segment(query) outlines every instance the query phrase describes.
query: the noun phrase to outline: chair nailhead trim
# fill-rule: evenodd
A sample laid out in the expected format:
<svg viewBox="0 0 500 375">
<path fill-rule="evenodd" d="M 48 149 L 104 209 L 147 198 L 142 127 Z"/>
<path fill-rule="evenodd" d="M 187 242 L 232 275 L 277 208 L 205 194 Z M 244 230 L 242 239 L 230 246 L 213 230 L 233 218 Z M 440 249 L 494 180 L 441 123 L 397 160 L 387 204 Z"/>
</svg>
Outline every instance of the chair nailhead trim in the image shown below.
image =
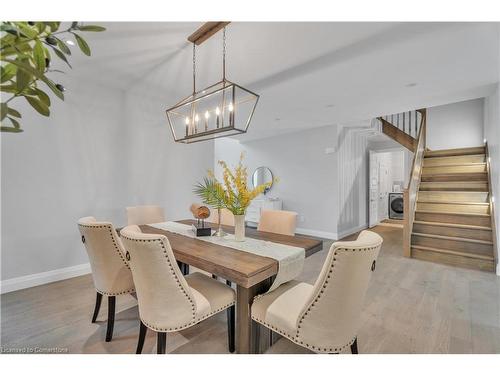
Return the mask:
<svg viewBox="0 0 500 375">
<path fill-rule="evenodd" d="M 116 242 L 112 232 L 113 228 L 109 225 L 101 225 L 81 224 L 77 224 L 81 227 L 88 228 L 93 228 L 100 229 L 105 228 L 109 230 L 109 233 L 113 243 L 115 249 L 124 263 L 129 270 L 131 268 L 130 267 L 124 257 Z"/>
<path fill-rule="evenodd" d="M 298 322 L 296 334 L 292 336 L 285 332 L 257 318 L 252 315 L 252 319 L 266 327 L 286 337 L 292 341 L 302 346 L 313 349 L 314 351 L 321 352 L 337 353 L 351 345 L 356 340 L 355 336 L 349 343 L 337 348 L 329 348 L 317 347 L 304 342 L 299 339 L 301 326 L 302 323 L 308 314 L 319 301 L 323 293 L 327 286 L 337 260 L 336 255 L 342 251 L 347 252 L 351 250 L 354 252 L 356 251 L 370 251 L 378 249 L 379 245 L 374 247 L 362 248 L 355 249 L 337 248 L 336 250 L 325 281 L 321 289 L 314 298 L 313 304 L 310 304 Z"/>
<path fill-rule="evenodd" d="M 132 289 L 120 292 L 110 293 L 101 291 L 96 288 L 96 291 L 105 296 L 115 296 L 127 294 L 134 293 L 135 291 L 135 289 Z"/>
<path fill-rule="evenodd" d="M 161 238 L 155 239 L 137 239 L 131 238 L 121 234 L 121 237 L 127 240 L 137 242 L 159 242 L 163 250 L 164 255 L 166 259 L 171 272 L 175 279 L 178 287 L 183 293 L 188 300 L 191 305 L 192 311 L 192 319 L 195 320 L 196 314 L 196 305 L 185 289 L 183 288 L 181 283 L 176 273 L 168 256 L 167 251 Z M 143 323 L 152 329 L 161 332 L 165 331 L 160 328 L 157 328 L 150 324 L 146 324 L 146 322 Z M 174 330 L 180 330 L 175 328 Z"/>
</svg>

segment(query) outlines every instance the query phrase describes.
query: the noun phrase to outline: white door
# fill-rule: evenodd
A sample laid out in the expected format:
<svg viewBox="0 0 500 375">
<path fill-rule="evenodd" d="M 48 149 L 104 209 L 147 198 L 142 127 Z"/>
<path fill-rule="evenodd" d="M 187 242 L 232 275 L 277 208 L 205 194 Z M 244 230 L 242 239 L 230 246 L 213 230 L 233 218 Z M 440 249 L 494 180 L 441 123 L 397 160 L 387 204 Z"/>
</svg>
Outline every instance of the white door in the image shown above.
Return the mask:
<svg viewBox="0 0 500 375">
<path fill-rule="evenodd" d="M 379 189 L 379 158 L 377 153 L 371 150 L 369 153 L 369 226 L 370 228 L 378 224 L 379 220 L 378 219 Z"/>
<path fill-rule="evenodd" d="M 389 175 L 390 168 L 390 164 L 389 160 L 390 154 L 385 153 L 383 154 L 379 154 L 379 170 L 378 168 L 379 176 L 378 199 L 378 222 L 388 218 L 388 195 L 392 188 L 391 185 L 391 179 Z"/>
</svg>

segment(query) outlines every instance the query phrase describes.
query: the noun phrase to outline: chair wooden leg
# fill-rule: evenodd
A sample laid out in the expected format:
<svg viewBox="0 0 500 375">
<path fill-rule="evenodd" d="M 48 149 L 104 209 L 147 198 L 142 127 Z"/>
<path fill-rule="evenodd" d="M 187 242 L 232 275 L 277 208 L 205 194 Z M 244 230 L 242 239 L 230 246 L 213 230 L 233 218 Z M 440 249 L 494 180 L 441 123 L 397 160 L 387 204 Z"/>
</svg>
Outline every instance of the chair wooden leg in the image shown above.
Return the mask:
<svg viewBox="0 0 500 375">
<path fill-rule="evenodd" d="M 252 325 L 251 334 L 253 337 L 252 339 L 254 344 L 254 348 L 252 348 L 252 353 L 255 354 L 260 354 L 260 341 L 261 325 L 255 321 L 253 319 L 252 321 Z"/>
<path fill-rule="evenodd" d="M 230 353 L 234 353 L 235 349 L 235 307 L 234 305 L 225 310 L 227 311 L 227 315 L 228 343 L 228 349 Z"/>
<path fill-rule="evenodd" d="M 102 294 L 98 292 L 97 291 L 96 298 L 95 307 L 92 319 L 92 323 L 95 323 L 100 309 L 102 298 Z"/>
<path fill-rule="evenodd" d="M 157 335 L 157 354 L 165 354 L 166 352 L 166 332 L 158 332 Z"/>
<path fill-rule="evenodd" d="M 354 342 L 351 345 L 351 353 L 354 354 L 358 354 L 357 337 Z"/>
<path fill-rule="evenodd" d="M 110 342 L 112 339 L 114 325 L 115 311 L 116 297 L 114 296 L 109 296 L 108 299 L 108 319 L 107 323 L 106 342 Z"/>
<path fill-rule="evenodd" d="M 148 328 L 140 320 L 140 329 L 137 346 L 136 353 L 137 354 L 141 354 L 142 352 L 143 347 L 147 330 Z"/>
</svg>

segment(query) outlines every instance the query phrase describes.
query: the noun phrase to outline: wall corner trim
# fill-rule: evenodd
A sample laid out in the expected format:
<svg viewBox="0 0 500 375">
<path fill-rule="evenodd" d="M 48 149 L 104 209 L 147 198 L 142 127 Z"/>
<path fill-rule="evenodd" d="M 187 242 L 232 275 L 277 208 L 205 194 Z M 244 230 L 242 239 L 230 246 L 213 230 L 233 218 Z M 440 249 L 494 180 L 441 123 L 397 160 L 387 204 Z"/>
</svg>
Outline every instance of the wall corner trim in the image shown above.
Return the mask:
<svg viewBox="0 0 500 375">
<path fill-rule="evenodd" d="M 45 284 L 53 282 L 67 279 L 91 273 L 90 265 L 88 262 L 83 264 L 77 265 L 39 273 L 19 277 L 3 280 L 0 283 L 0 290 L 2 294 L 27 288 Z"/>
</svg>

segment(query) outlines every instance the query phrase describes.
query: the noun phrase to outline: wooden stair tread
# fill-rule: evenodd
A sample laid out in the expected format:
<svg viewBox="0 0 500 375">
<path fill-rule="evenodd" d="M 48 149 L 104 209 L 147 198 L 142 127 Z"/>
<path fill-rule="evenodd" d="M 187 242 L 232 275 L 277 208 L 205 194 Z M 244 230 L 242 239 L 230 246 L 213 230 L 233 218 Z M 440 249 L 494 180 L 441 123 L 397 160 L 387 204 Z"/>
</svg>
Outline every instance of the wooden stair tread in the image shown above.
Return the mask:
<svg viewBox="0 0 500 375">
<path fill-rule="evenodd" d="M 429 247 L 417 245 L 411 245 L 411 247 L 416 249 L 435 252 L 452 255 L 461 256 L 469 258 L 480 259 L 494 262 L 494 257 L 492 254 L 491 256 L 471 253 L 444 249 Z"/>
<path fill-rule="evenodd" d="M 480 147 L 461 148 L 453 149 L 426 151 L 424 156 L 429 158 L 433 157 L 456 156 L 468 155 L 483 154 L 485 153 L 485 146 L 478 146 Z"/>
<path fill-rule="evenodd" d="M 423 199 L 419 199 L 416 201 L 422 203 L 441 204 L 447 204 L 466 205 L 472 205 L 489 206 L 489 203 L 483 202 L 474 202 L 454 201 L 444 200 L 440 201 L 432 200 L 426 200 L 424 197 Z"/>
<path fill-rule="evenodd" d="M 424 171 L 423 170 L 422 175 L 427 177 L 436 176 L 450 176 L 457 177 L 462 176 L 466 178 L 470 176 L 467 176 L 473 174 L 483 175 L 487 175 L 487 171 L 479 171 L 461 172 L 441 173 L 442 172 L 436 173 L 424 173 Z M 433 167 L 428 167 L 431 168 Z"/>
<path fill-rule="evenodd" d="M 461 224 L 451 223 L 437 222 L 423 221 L 415 220 L 414 223 L 415 224 L 427 225 L 436 226 L 448 227 L 466 229 L 486 230 L 490 231 L 493 229 L 490 227 L 473 225 Z"/>
<path fill-rule="evenodd" d="M 490 217 L 490 214 L 472 213 L 457 212 L 437 211 L 422 210 L 416 209 L 415 212 L 426 213 L 437 214 L 456 215 L 473 216 L 486 217 Z"/>
<path fill-rule="evenodd" d="M 429 234 L 413 232 L 412 235 L 413 235 L 430 238 L 443 239 L 445 240 L 456 241 L 474 243 L 482 244 L 487 245 L 493 245 L 493 242 L 489 241 L 460 237 L 442 236 L 444 235 Z"/>
<path fill-rule="evenodd" d="M 460 163 L 446 164 L 426 165 L 424 163 L 423 167 L 424 171 L 427 168 L 441 168 L 458 167 L 477 166 L 486 167 L 486 163 L 484 162 L 470 162 L 466 163 Z M 462 173 L 472 173 L 470 172 L 459 172 Z"/>
</svg>

